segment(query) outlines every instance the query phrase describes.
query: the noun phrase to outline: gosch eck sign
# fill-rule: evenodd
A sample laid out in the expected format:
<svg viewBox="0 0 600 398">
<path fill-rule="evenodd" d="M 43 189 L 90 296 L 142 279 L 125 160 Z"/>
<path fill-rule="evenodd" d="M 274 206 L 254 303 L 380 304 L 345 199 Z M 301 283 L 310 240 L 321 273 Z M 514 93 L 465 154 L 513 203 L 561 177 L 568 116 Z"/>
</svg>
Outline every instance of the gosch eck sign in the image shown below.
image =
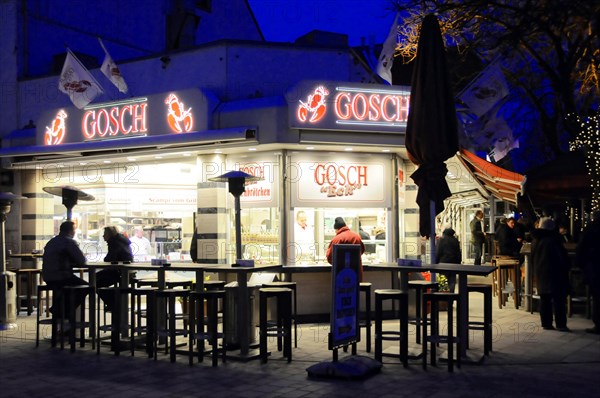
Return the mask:
<svg viewBox="0 0 600 398">
<path fill-rule="evenodd" d="M 142 137 L 151 135 L 180 134 L 207 129 L 208 102 L 205 95 L 199 90 L 194 89 L 171 92 L 104 103 L 91 104 L 81 109 L 73 107 L 67 107 L 45 112 L 37 123 L 37 145 L 60 145 L 70 143 Z"/>
<path fill-rule="evenodd" d="M 330 130 L 387 132 L 394 133 L 405 133 L 408 114 L 410 88 L 401 86 L 389 86 L 326 82 L 303 82 L 288 92 L 286 96 L 289 108 L 289 120 L 292 128 Z"/>
</svg>

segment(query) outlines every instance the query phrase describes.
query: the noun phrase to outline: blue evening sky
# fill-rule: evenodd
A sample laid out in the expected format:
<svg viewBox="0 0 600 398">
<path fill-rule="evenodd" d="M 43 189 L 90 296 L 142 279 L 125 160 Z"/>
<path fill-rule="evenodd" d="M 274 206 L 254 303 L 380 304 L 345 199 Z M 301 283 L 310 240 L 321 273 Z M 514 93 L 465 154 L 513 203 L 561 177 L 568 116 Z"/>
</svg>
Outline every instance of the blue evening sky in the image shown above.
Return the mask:
<svg viewBox="0 0 600 398">
<path fill-rule="evenodd" d="M 267 41 L 292 42 L 298 37 L 315 29 L 347 34 L 351 46 L 361 45 L 361 37 L 365 37 L 368 44 L 372 35 L 375 43 L 383 43 L 394 20 L 395 12 L 391 10 L 389 0 L 248 0 L 251 6 L 264 36 Z"/>
</svg>

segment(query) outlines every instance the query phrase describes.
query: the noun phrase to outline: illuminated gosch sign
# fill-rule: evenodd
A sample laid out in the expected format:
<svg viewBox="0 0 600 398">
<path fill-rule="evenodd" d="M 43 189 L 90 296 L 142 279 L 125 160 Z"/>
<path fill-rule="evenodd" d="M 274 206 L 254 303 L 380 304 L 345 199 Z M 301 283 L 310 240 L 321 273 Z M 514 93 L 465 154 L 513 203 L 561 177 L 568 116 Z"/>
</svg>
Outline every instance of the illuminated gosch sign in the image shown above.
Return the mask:
<svg viewBox="0 0 600 398">
<path fill-rule="evenodd" d="M 106 107 L 87 107 L 82 119 L 81 131 L 85 140 L 133 135 L 144 135 L 147 131 L 147 98 L 142 98 Z"/>
<path fill-rule="evenodd" d="M 293 109 L 295 114 L 292 119 L 292 127 L 307 129 L 362 130 L 370 131 L 401 132 L 405 130 L 409 109 L 409 89 L 396 88 L 392 89 L 383 87 L 362 85 L 358 86 L 317 84 L 312 90 L 305 94 L 300 94 L 303 99 L 299 100 L 294 104 L 290 103 L 290 115 Z"/>
<path fill-rule="evenodd" d="M 197 89 L 189 89 L 176 92 L 169 92 L 105 103 L 91 104 L 82 109 L 72 108 L 64 108 L 52 111 L 46 111 L 39 120 L 41 128 L 37 131 L 37 143 L 46 146 L 115 139 L 132 138 L 170 134 L 183 134 L 207 128 L 208 122 L 207 118 L 198 116 L 208 114 L 208 104 L 205 95 Z"/>
</svg>

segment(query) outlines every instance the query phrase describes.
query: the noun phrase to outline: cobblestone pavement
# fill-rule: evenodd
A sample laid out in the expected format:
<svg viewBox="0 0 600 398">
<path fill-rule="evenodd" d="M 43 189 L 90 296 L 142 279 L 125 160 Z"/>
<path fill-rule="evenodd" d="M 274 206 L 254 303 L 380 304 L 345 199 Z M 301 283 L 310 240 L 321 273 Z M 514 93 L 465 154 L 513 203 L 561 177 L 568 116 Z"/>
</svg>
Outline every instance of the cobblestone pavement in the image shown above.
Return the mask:
<svg viewBox="0 0 600 398">
<path fill-rule="evenodd" d="M 298 347 L 293 352 L 293 362 L 287 363 L 271 342 L 272 355 L 266 365 L 256 361 L 243 362 L 229 361 L 213 369 L 208 360 L 190 367 L 186 356 L 178 356 L 176 363 L 170 363 L 167 356 L 160 354 L 157 361 L 148 358 L 139 350 L 133 358 L 127 351 L 116 357 L 104 346 L 99 356 L 89 344 L 73 353 L 50 347 L 49 340 L 44 340 L 35 348 L 35 313 L 29 316 L 19 316 L 15 328 L 0 332 L 0 396 L 5 397 L 104 397 L 108 395 L 120 397 L 342 397 L 499 397 L 510 396 L 541 397 L 568 397 L 597 396 L 600 371 L 600 336 L 584 333 L 592 322 L 579 313 L 568 319 L 571 333 L 542 330 L 539 326 L 539 315 L 516 309 L 510 305 L 505 309 L 493 309 L 494 325 L 493 352 L 478 364 L 466 364 L 449 374 L 444 363 L 423 371 L 420 360 L 411 360 L 407 369 L 395 359 L 385 357 L 381 372 L 364 380 L 316 379 L 307 377 L 306 368 L 321 361 L 332 361 L 332 352 L 327 349 L 328 324 L 304 324 L 299 328 Z M 482 338 L 479 331 L 470 334 L 470 356 L 481 352 Z M 471 296 L 471 313 L 477 316 L 481 303 L 476 294 Z M 358 346 L 360 355 L 369 356 L 363 340 Z M 412 335 L 411 348 L 418 351 Z M 340 351 L 340 359 L 350 355 Z M 42 334 L 49 334 L 46 327 Z"/>
</svg>

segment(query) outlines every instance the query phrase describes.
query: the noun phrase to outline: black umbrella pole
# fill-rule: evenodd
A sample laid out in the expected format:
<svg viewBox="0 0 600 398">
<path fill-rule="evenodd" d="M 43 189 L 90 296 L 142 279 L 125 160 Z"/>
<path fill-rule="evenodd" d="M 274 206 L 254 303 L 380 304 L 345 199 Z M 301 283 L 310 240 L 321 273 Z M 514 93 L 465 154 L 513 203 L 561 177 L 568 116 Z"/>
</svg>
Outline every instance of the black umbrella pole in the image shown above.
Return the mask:
<svg viewBox="0 0 600 398">
<path fill-rule="evenodd" d="M 430 200 L 430 256 L 430 260 L 432 264 L 437 263 L 436 254 L 436 230 L 435 226 L 436 212 L 435 200 Z M 431 272 L 431 281 L 436 283 L 436 274 Z"/>
</svg>

